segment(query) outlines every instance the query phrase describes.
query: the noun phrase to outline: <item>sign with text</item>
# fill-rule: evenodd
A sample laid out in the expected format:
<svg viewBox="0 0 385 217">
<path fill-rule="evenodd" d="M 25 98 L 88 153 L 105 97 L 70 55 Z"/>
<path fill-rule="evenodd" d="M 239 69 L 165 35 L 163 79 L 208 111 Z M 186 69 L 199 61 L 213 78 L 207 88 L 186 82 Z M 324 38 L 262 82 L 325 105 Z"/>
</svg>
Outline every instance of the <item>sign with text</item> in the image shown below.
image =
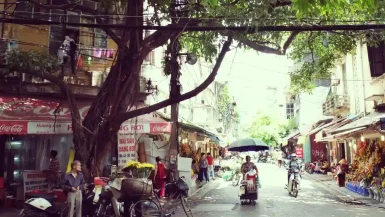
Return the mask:
<svg viewBox="0 0 385 217">
<path fill-rule="evenodd" d="M 29 170 L 24 170 L 23 173 L 24 193 L 32 192 L 36 190 L 47 190 L 49 189 L 47 175 L 41 171 Z"/>
<path fill-rule="evenodd" d="M 127 163 L 131 161 L 137 161 L 136 141 L 135 136 L 136 135 L 130 134 L 126 135 L 118 134 L 118 165 L 119 169 L 120 169 L 124 168 Z"/>
<path fill-rule="evenodd" d="M 298 158 L 303 158 L 303 148 L 301 147 L 296 147 L 295 150 L 295 152 Z"/>
</svg>

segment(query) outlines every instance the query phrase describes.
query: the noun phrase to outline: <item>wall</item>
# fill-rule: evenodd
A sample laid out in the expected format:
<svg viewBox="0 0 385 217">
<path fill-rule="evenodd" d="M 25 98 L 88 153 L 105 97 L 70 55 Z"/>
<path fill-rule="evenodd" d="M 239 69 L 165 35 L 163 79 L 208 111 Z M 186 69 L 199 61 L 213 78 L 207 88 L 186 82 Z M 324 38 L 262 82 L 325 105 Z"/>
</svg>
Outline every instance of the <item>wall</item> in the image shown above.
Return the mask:
<svg viewBox="0 0 385 217">
<path fill-rule="evenodd" d="M 300 106 L 300 108 L 298 114 L 298 125 L 300 132 L 305 133 L 306 133 L 311 129 L 313 124 L 320 120 L 324 118 L 323 112 L 322 109 L 322 105 L 325 101 L 330 89 L 330 87 L 326 87 L 320 86 L 322 87 L 316 87 L 311 94 L 305 93 L 303 93 L 299 94 Z"/>
<path fill-rule="evenodd" d="M 315 142 L 315 134 L 311 134 L 313 135 L 310 135 L 311 147 L 311 162 L 314 162 L 318 160 L 326 160 L 327 158 L 326 153 L 327 155 L 327 150 L 326 146 L 328 146 L 324 143 L 319 142 Z"/>
</svg>

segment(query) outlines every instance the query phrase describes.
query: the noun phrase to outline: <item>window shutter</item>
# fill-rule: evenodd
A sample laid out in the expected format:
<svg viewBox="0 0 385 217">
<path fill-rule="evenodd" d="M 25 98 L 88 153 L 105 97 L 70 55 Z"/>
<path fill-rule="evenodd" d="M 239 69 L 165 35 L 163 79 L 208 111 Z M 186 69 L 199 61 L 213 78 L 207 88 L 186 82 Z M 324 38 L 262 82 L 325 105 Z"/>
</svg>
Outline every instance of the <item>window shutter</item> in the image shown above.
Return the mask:
<svg viewBox="0 0 385 217">
<path fill-rule="evenodd" d="M 370 66 L 371 74 L 372 77 L 377 77 L 382 75 L 383 73 L 384 75 L 385 67 L 384 47 L 384 42 L 382 42 L 376 47 L 368 46 L 368 54 Z"/>
</svg>

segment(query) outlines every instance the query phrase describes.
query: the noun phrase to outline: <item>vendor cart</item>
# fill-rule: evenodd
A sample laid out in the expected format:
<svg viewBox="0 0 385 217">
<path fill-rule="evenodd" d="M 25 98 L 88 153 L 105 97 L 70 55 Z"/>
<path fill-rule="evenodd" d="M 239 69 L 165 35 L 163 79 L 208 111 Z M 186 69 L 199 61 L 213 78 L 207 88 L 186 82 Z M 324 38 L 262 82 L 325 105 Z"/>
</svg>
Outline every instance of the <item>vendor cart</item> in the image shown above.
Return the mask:
<svg viewBox="0 0 385 217">
<path fill-rule="evenodd" d="M 258 198 L 258 190 L 257 177 L 255 172 L 250 172 L 245 175 L 245 179 L 241 182 L 240 191 L 240 195 L 239 193 L 241 204 L 241 205 L 252 204 L 250 205 L 255 205 Z"/>
<path fill-rule="evenodd" d="M 241 203 L 241 205 L 247 205 L 245 204 L 255 205 L 258 198 L 258 188 L 259 187 L 258 177 L 255 171 L 250 171 L 244 175 L 244 179 L 241 183 L 239 195 Z M 244 139 L 238 140 L 232 143 L 228 149 L 229 151 L 240 152 L 246 152 L 253 151 L 257 152 L 260 151 L 269 150 L 269 147 L 265 143 L 258 139 L 253 138 Z"/>
</svg>

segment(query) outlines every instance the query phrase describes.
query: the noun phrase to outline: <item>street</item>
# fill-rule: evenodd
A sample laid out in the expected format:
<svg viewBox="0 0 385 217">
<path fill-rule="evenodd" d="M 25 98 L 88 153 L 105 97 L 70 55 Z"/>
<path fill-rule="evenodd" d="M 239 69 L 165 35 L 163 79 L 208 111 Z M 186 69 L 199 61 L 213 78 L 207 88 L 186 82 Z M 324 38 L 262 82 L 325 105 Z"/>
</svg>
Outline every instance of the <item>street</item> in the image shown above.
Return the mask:
<svg viewBox="0 0 385 217">
<path fill-rule="evenodd" d="M 195 217 L 212 216 L 224 217 L 231 216 L 236 216 L 249 217 L 254 216 L 277 217 L 318 216 L 316 217 L 337 216 L 384 216 L 385 210 L 361 205 L 354 205 L 341 202 L 321 185 L 305 179 L 302 180 L 301 190 L 297 198 L 292 198 L 284 187 L 287 177 L 286 169 L 279 168 L 275 165 L 266 163 L 264 164 L 258 164 L 262 187 L 259 192 L 259 198 L 256 206 L 246 205 L 240 206 L 238 195 L 239 187 L 232 187 L 230 183 L 218 178 L 195 195 L 192 196 L 189 202 Z M 184 215 L 178 212 L 177 217 Z"/>
</svg>

